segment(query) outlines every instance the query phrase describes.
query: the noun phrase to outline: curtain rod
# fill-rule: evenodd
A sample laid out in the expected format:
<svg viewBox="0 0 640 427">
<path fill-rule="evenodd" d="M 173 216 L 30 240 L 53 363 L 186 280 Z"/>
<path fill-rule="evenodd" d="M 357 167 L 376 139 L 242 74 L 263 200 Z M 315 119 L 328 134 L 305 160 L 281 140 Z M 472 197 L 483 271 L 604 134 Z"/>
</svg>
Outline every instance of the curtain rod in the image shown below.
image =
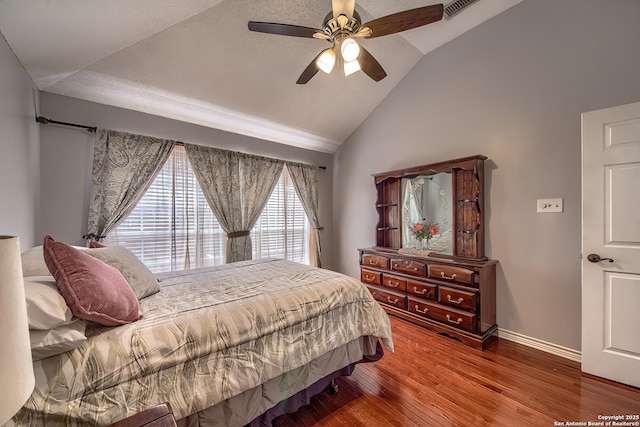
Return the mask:
<svg viewBox="0 0 640 427">
<path fill-rule="evenodd" d="M 36 122 L 43 124 L 57 124 L 61 125 L 74 127 L 83 128 L 87 130 L 92 133 L 94 133 L 97 131 L 97 127 L 93 126 L 89 126 L 71 123 L 58 121 L 49 119 L 42 116 L 36 116 Z M 322 170 L 326 170 L 328 168 L 325 166 L 318 166 L 318 168 Z M 176 144 L 184 146 L 184 142 L 177 141 Z"/>
<path fill-rule="evenodd" d="M 42 116 L 36 116 L 36 120 L 38 123 L 45 124 L 57 124 L 61 125 L 74 127 L 83 128 L 89 131 L 90 132 L 95 133 L 97 129 L 97 127 L 93 126 L 89 126 L 76 124 L 72 123 L 58 121 L 49 119 Z"/>
</svg>

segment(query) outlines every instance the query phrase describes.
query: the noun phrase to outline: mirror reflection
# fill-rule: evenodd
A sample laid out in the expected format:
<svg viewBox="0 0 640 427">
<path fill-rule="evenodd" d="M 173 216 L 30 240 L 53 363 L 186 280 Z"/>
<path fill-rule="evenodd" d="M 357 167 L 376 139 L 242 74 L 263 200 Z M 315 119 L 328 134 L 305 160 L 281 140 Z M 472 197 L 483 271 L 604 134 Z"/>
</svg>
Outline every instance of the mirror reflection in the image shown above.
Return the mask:
<svg viewBox="0 0 640 427">
<path fill-rule="evenodd" d="M 431 175 L 420 175 L 413 178 L 402 178 L 402 248 L 424 249 L 448 254 L 452 254 L 452 183 L 451 173 L 443 172 Z"/>
</svg>

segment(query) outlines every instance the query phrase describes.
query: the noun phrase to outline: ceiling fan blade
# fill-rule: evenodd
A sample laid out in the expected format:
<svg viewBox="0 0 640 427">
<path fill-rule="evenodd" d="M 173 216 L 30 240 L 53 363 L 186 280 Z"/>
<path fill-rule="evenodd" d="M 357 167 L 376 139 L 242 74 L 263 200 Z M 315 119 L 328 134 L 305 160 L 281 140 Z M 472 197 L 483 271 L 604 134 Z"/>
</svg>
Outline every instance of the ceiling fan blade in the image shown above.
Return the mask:
<svg viewBox="0 0 640 427">
<path fill-rule="evenodd" d="M 362 25 L 371 28 L 372 34 L 367 38 L 374 38 L 408 30 L 429 24 L 441 20 L 443 16 L 443 4 L 428 6 L 409 10 L 385 16 L 371 21 Z"/>
<path fill-rule="evenodd" d="M 332 8 L 334 20 L 337 17 L 342 14 L 347 16 L 348 18 L 352 18 L 354 13 L 355 5 L 355 0 L 332 0 Z"/>
<path fill-rule="evenodd" d="M 360 64 L 362 71 L 375 81 L 377 82 L 388 76 L 384 70 L 377 60 L 364 47 L 360 46 L 360 54 L 358 60 Z"/>
<path fill-rule="evenodd" d="M 305 69 L 300 76 L 296 82 L 298 84 L 305 84 L 312 78 L 316 75 L 319 70 L 318 66 L 317 66 L 316 62 L 320 56 L 325 51 L 321 51 Z"/>
<path fill-rule="evenodd" d="M 323 31 L 308 27 L 285 24 L 249 21 L 248 26 L 250 31 L 281 35 L 290 36 L 313 38 L 315 34 Z"/>
</svg>

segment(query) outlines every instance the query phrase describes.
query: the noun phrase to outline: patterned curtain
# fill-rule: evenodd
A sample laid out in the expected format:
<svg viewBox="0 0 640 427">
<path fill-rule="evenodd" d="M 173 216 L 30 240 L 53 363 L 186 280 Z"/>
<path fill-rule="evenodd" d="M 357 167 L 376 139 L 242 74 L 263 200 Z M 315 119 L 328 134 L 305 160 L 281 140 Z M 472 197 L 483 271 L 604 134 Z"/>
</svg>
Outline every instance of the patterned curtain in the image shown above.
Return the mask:
<svg viewBox="0 0 640 427">
<path fill-rule="evenodd" d="M 227 234 L 226 263 L 252 259 L 252 245 L 249 233 L 254 226 L 276 184 L 283 167 L 284 162 L 280 160 L 250 155 L 204 146 L 185 144 L 185 148 L 195 174 L 205 196 L 219 223 Z"/>
<path fill-rule="evenodd" d="M 286 164 L 293 181 L 296 192 L 302 204 L 308 219 L 315 231 L 315 265 L 321 268 L 321 261 L 320 252 L 321 252 L 319 232 L 324 229 L 319 223 L 318 206 L 318 167 L 299 163 L 287 162 Z"/>
<path fill-rule="evenodd" d="M 89 203 L 88 238 L 95 240 L 101 240 L 122 221 L 134 208 L 161 168 L 173 149 L 175 141 L 167 140 L 115 131 L 98 129 L 94 151 L 91 194 Z"/>
</svg>

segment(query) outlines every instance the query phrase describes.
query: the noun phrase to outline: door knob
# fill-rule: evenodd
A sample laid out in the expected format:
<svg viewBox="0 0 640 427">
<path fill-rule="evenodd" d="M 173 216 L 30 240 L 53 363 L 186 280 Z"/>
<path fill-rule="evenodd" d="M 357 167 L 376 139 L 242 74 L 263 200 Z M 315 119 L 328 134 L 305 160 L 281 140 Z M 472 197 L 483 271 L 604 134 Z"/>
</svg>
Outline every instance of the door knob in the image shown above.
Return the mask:
<svg viewBox="0 0 640 427">
<path fill-rule="evenodd" d="M 595 263 L 602 261 L 608 261 L 611 263 L 615 262 L 614 261 L 613 259 L 609 258 L 602 258 L 597 254 L 589 254 L 587 257 L 588 261 Z"/>
</svg>

